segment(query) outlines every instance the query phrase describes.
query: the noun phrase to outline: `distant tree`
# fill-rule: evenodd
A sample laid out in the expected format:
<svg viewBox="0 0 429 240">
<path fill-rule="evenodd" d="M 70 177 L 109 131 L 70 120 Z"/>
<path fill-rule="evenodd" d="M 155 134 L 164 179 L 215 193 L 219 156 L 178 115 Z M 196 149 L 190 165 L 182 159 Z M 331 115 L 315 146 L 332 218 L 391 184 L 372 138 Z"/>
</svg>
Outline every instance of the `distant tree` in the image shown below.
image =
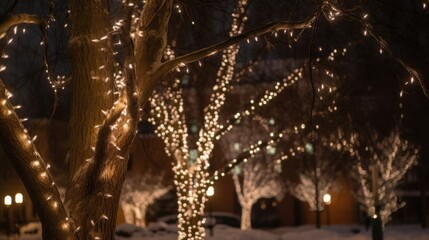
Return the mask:
<svg viewBox="0 0 429 240">
<path fill-rule="evenodd" d="M 163 178 L 162 173 L 161 175 L 152 173 L 144 173 L 146 174 L 139 175 L 135 174 L 127 176 L 124 182 L 121 194 L 121 204 L 125 217 L 126 223 L 133 224 L 138 226 L 145 227 L 147 223 L 146 220 L 146 213 L 149 205 L 153 204 L 156 200 L 166 194 L 172 187 L 165 186 L 162 182 Z"/>
<path fill-rule="evenodd" d="M 380 207 L 379 213 L 383 224 L 386 224 L 391 218 L 392 214 L 405 205 L 405 202 L 400 201 L 397 194 L 398 186 L 401 180 L 407 173 L 413 165 L 417 164 L 418 152 L 418 148 L 415 147 L 406 140 L 401 138 L 399 129 L 394 129 L 387 137 L 381 138 L 375 134 L 371 134 L 369 144 L 365 146 L 361 138 L 356 134 L 352 136 L 351 143 L 353 147 L 353 154 L 357 160 L 354 165 L 354 174 L 352 175 L 356 181 L 358 191 L 355 196 L 369 217 L 377 217 L 376 206 Z"/>
<path fill-rule="evenodd" d="M 323 211 L 324 207 L 323 200 L 324 195 L 330 192 L 332 186 L 335 181 L 336 176 L 327 174 L 324 170 L 328 170 L 330 163 L 322 162 L 316 169 L 304 170 L 299 174 L 299 178 L 297 182 L 288 182 L 287 184 L 289 193 L 301 201 L 308 203 L 311 211 Z M 317 186 L 317 190 L 315 186 Z"/>
<path fill-rule="evenodd" d="M 252 206 L 260 199 L 267 198 L 275 198 L 280 201 L 283 197 L 285 190 L 281 180 L 280 175 L 274 164 L 264 161 L 263 157 L 259 156 L 247 161 L 236 167 L 237 169 L 233 171 L 232 176 L 237 196 L 242 209 L 241 218 L 241 229 L 244 230 L 252 228 L 251 221 Z"/>
<path fill-rule="evenodd" d="M 324 210 L 323 196 L 331 191 L 331 189 L 339 176 L 340 169 L 347 169 L 348 165 L 343 156 L 343 151 L 347 145 L 344 134 L 341 128 L 331 129 L 325 125 L 325 128 L 319 127 L 296 142 L 294 159 L 298 160 L 297 173 L 297 177 L 291 180 L 290 177 L 286 182 L 287 188 L 289 193 L 301 201 L 308 203 L 311 211 L 315 211 L 316 215 L 316 227 L 321 228 L 320 212 Z"/>
<path fill-rule="evenodd" d="M 252 206 L 260 199 L 267 198 L 276 198 L 280 201 L 283 196 L 285 189 L 282 183 L 281 176 L 281 159 L 275 159 L 276 149 L 274 145 L 269 145 L 264 148 L 256 151 L 243 162 L 230 171 L 232 177 L 239 203 L 241 207 L 241 229 L 244 230 L 252 228 L 251 221 Z M 220 144 L 223 150 L 224 156 L 229 161 L 244 151 L 248 150 L 251 144 L 265 139 L 269 136 L 270 130 L 274 130 L 275 119 L 266 119 L 259 115 L 255 115 L 253 119 L 245 118 L 239 121 L 234 127 L 229 134 L 222 139 Z"/>
</svg>

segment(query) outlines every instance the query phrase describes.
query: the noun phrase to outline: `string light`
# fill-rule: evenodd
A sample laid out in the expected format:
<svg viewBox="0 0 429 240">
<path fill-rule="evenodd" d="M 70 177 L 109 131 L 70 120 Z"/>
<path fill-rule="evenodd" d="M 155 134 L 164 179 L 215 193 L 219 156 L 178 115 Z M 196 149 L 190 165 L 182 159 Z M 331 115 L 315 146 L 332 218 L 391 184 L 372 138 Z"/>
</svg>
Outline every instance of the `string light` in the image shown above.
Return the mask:
<svg viewBox="0 0 429 240">
<path fill-rule="evenodd" d="M 150 100 L 155 112 L 149 120 L 151 122 L 156 125 L 156 134 L 164 140 L 166 153 L 176 159 L 173 169 L 178 199 L 178 217 L 179 239 L 188 239 L 199 240 L 204 239 L 205 235 L 203 224 L 204 220 L 203 216 L 206 199 L 206 189 L 212 183 L 208 179 L 209 159 L 214 146 L 214 136 L 219 127 L 219 110 L 224 105 L 225 99 L 225 95 L 230 88 L 230 84 L 233 76 L 235 61 L 236 56 L 239 50 L 239 46 L 231 46 L 222 52 L 222 60 L 217 74 L 217 78 L 210 98 L 210 102 L 204 111 L 205 115 L 204 125 L 200 131 L 199 138 L 197 142 L 197 157 L 193 163 L 188 163 L 189 153 L 187 141 L 187 134 L 188 130 L 184 116 L 182 91 L 176 89 L 181 82 L 176 78 L 172 88 L 167 88 L 164 94 L 157 93 Z M 241 0 L 232 15 L 232 20 L 230 36 L 235 36 L 241 33 L 247 18 L 244 15 L 247 4 L 247 0 Z M 164 56 L 165 59 L 174 59 L 174 51 L 169 47 L 167 47 Z M 180 73 L 180 67 L 185 67 L 183 64 L 176 69 Z M 176 8 L 180 10 L 180 6 L 176 4 Z M 185 72 L 189 72 L 188 67 Z M 197 63 L 201 66 L 201 62 Z"/>
<path fill-rule="evenodd" d="M 173 96 L 179 97 L 181 100 L 172 100 L 173 109 L 168 105 L 153 100 L 159 107 L 157 114 L 151 121 L 158 124 L 157 134 L 161 136 L 166 144 L 166 152 L 175 157 L 178 163 L 173 167 L 176 175 L 175 182 L 179 189 L 183 188 L 189 190 L 184 192 L 179 191 L 181 198 L 179 196 L 179 215 L 183 221 L 179 233 L 180 239 L 204 239 L 203 219 L 197 221 L 197 226 L 187 226 L 188 222 L 183 222 L 201 215 L 204 208 L 205 196 L 204 198 L 205 188 L 214 183 L 207 179 L 208 177 L 209 160 L 214 146 L 214 141 L 231 128 L 233 123 L 228 121 L 226 125 L 219 124 L 219 109 L 224 105 L 225 95 L 229 90 L 235 63 L 236 56 L 239 50 L 239 46 L 232 46 L 222 53 L 222 64 L 218 72 L 218 78 L 211 97 L 209 106 L 205 110 L 204 126 L 200 132 L 198 143 L 198 157 L 195 163 L 191 164 L 186 163 L 189 157 L 187 140 L 187 130 L 183 109 L 182 92 L 171 89 L 169 99 Z M 251 115 L 259 107 L 265 105 L 273 99 L 284 89 L 302 78 L 301 74 L 302 70 L 298 70 L 291 78 L 285 79 L 283 83 L 277 83 L 275 90 L 269 92 L 260 99 L 251 102 L 249 108 L 237 113 L 234 121 L 244 116 Z M 114 96 L 121 99 L 125 91 L 127 70 L 117 64 L 113 80 L 99 73 L 106 70 L 106 65 L 101 65 L 91 79 L 95 81 L 103 81 L 107 83 L 114 81 L 116 91 L 107 91 L 105 96 Z M 241 33 L 246 19 L 244 13 L 247 1 L 241 0 L 233 14 L 233 19 L 230 36 L 235 36 Z M 65 87 L 68 78 L 64 76 L 52 76 L 45 58 L 46 72 L 47 78 L 54 92 Z M 114 23 L 113 32 L 90 40 L 97 45 L 113 39 L 113 35 L 119 33 L 124 23 L 123 19 Z M 120 118 L 109 129 L 113 131 L 123 127 L 126 132 L 133 128 L 128 120 L 130 113 L 125 110 Z M 40 160 L 28 161 L 41 177 L 45 179 L 50 179 L 48 170 L 49 165 Z M 1 109 L 1 114 L 10 117 L 16 117 L 15 111 L 19 106 L 13 107 L 4 99 L 0 99 Z M 30 137 L 25 130 L 23 135 L 18 134 L 20 144 L 34 150 L 33 142 L 37 139 Z M 332 21 L 342 14 L 341 10 L 332 5 L 329 9 L 324 6 L 324 13 Z M 115 155 L 119 160 L 125 157 L 115 153 L 122 151 L 117 138 L 111 135 L 108 142 L 113 148 Z M 262 149 L 265 142 L 257 142 L 249 152 L 251 157 Z M 137 36 L 142 36 L 142 32 L 135 28 L 135 24 L 130 24 L 134 26 L 130 34 L 133 39 Z M 47 32 L 50 27 L 50 22 L 55 20 L 51 12 L 44 26 Z M 13 34 L 26 33 L 26 28 L 13 27 Z M 46 54 L 48 48 L 46 38 L 39 42 Z M 93 127 L 94 135 L 105 125 L 103 123 Z M 159 119 L 171 117 L 177 117 L 173 122 L 163 122 Z M 278 134 L 272 134 L 272 138 L 283 138 L 283 133 Z M 137 21 L 140 14 L 133 14 L 133 23 Z M 10 38 L 6 41 L 9 46 L 14 43 L 14 39 Z M 298 125 L 294 130 L 299 132 L 299 126 L 304 130 L 305 124 Z M 138 13 L 136 5 L 130 2 L 128 6 L 136 9 L 136 13 Z M 178 13 L 182 12 L 180 5 L 174 5 Z M 6 67 L 0 64 L 0 72 L 6 71 Z M 133 65 L 127 64 L 126 69 L 136 69 Z M 87 164 L 93 163 L 94 158 L 87 158 Z M 105 111 L 106 118 L 111 115 L 113 111 Z M 291 155 L 295 154 L 304 148 L 291 151 Z M 107 216 L 102 213 L 100 219 L 108 220 Z M 105 52 L 109 50 L 100 46 L 100 52 Z M 173 60 L 174 52 L 170 56 L 165 60 Z M 331 55 L 328 60 L 335 60 L 335 54 Z M 382 44 L 380 48 L 380 54 L 386 47 Z M 330 112 L 337 110 L 335 106 L 329 108 Z M 119 39 L 115 46 L 123 46 Z M 326 75 L 333 77 L 332 72 L 326 72 Z M 3 54 L 1 59 L 6 59 L 8 54 Z M 292 29 L 289 33 L 290 37 L 294 36 Z M 336 89 L 328 87 L 330 93 Z M 235 158 L 230 166 L 238 162 Z M 324 90 L 325 86 L 321 85 L 320 91 Z M 122 104 L 128 105 L 127 101 L 123 100 Z M 64 229 L 69 227 L 63 222 Z M 368 15 L 364 14 L 362 18 L 366 19 Z M 260 41 L 256 35 L 254 41 Z M 186 66 L 185 72 L 189 72 L 189 68 Z M 57 206 L 58 202 L 54 200 L 53 204 Z M 96 152 L 96 147 L 92 146 L 93 151 Z M 137 97 L 139 93 L 131 93 Z M 94 239 L 102 239 L 97 235 Z M 178 128 L 170 127 L 177 124 Z M 423 8 L 426 8 L 426 3 L 423 3 Z M 54 182 L 48 182 L 53 187 Z M 35 156 L 39 156 L 35 150 Z M 226 175 L 222 171 L 221 176 Z M 366 29 L 364 35 L 368 34 Z M 64 27 L 68 27 L 67 22 Z M 218 52 L 213 50 L 213 54 Z M 91 220 L 92 224 L 97 224 Z M 242 161 L 246 162 L 247 158 Z"/>
<path fill-rule="evenodd" d="M 143 175 L 134 175 L 128 176 L 124 182 L 122 189 L 121 196 L 121 205 L 124 212 L 125 219 L 126 223 L 136 225 L 142 227 L 146 227 L 146 213 L 148 206 L 154 202 L 159 198 L 168 192 L 171 188 L 162 184 L 163 175 L 155 175 L 152 173 L 146 173 Z"/>
<path fill-rule="evenodd" d="M 352 154 L 358 160 L 354 167 L 354 174 L 352 175 L 358 186 L 358 192 L 355 196 L 362 205 L 369 216 L 376 216 L 375 205 L 381 205 L 380 215 L 383 225 L 389 221 L 391 214 L 404 206 L 404 202 L 399 201 L 397 194 L 396 189 L 400 181 L 417 161 L 419 149 L 411 145 L 408 141 L 401 138 L 399 130 L 396 127 L 386 138 L 381 138 L 374 134 L 370 136 L 375 144 L 362 150 L 363 143 L 359 140 L 358 134 L 352 134 L 349 146 Z M 364 161 L 363 155 L 368 155 L 370 159 L 368 163 Z M 376 180 L 372 178 L 372 171 L 375 171 Z M 375 180 L 376 184 L 372 184 Z"/>
</svg>

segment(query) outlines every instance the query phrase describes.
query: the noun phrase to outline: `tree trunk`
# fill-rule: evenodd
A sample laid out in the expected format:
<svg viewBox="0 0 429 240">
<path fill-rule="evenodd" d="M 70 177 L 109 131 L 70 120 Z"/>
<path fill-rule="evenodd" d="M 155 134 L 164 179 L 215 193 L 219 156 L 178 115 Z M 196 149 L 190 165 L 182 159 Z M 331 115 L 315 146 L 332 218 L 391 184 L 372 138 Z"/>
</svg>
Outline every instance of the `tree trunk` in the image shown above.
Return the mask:
<svg viewBox="0 0 429 240">
<path fill-rule="evenodd" d="M 147 0 L 141 14 L 140 23 L 136 30 L 140 32 L 135 37 L 134 44 L 135 48 L 136 70 L 136 75 L 138 79 L 138 86 L 140 97 L 140 106 L 144 106 L 152 94 L 155 87 L 159 80 L 155 77 L 153 77 L 153 73 L 159 68 L 167 41 L 168 26 L 169 20 L 173 6 L 173 0 Z"/>
<path fill-rule="evenodd" d="M 252 205 L 244 205 L 242 206 L 241 221 L 241 229 L 244 230 L 250 229 L 252 228 L 251 223 L 251 217 Z"/>
<path fill-rule="evenodd" d="M 124 204 L 121 204 L 125 220 L 125 222 L 129 224 L 133 224 L 135 223 L 135 219 L 133 210 L 130 204 L 122 203 Z"/>
<path fill-rule="evenodd" d="M 108 5 L 108 1 L 98 1 L 70 0 L 71 36 L 69 42 L 69 48 L 72 70 L 72 99 L 70 123 L 70 169 L 66 202 L 70 211 L 70 216 L 79 224 L 78 239 L 91 239 L 98 238 L 106 240 L 115 238 L 115 230 L 117 210 L 118 209 L 120 192 L 126 168 L 121 165 L 114 169 L 115 174 L 110 174 L 101 175 L 100 169 L 106 165 L 94 156 L 99 128 L 95 126 L 102 124 L 106 117 L 102 112 L 110 109 L 113 105 L 113 95 L 107 92 L 113 89 L 113 59 L 112 48 L 109 35 L 110 29 Z M 100 149 L 104 160 L 113 162 L 116 155 L 107 149 Z"/>
<path fill-rule="evenodd" d="M 135 218 L 135 225 L 138 226 L 142 227 L 146 227 L 146 223 L 145 219 L 147 208 L 147 206 L 143 205 L 138 206 L 140 207 L 136 207 L 134 208 Z"/>
<path fill-rule="evenodd" d="M 196 187 L 194 185 L 194 180 L 192 176 L 183 172 L 186 170 L 176 172 L 175 177 L 175 183 L 177 192 L 178 200 L 178 229 L 179 233 L 178 240 L 186 240 L 190 239 L 197 240 L 203 240 L 205 237 L 205 229 L 203 225 L 204 215 L 204 207 L 206 199 L 205 195 L 206 193 L 205 184 L 201 184 Z"/>
</svg>

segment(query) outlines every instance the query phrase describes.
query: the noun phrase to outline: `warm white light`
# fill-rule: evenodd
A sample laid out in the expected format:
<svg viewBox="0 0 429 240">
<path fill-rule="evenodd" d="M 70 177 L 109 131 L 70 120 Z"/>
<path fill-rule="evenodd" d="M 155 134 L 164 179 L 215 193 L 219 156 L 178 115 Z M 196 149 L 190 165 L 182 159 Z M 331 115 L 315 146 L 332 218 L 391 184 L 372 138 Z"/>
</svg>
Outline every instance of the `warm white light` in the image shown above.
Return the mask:
<svg viewBox="0 0 429 240">
<path fill-rule="evenodd" d="M 12 203 L 12 197 L 10 195 L 6 195 L 8 196 L 5 196 L 4 200 L 4 204 L 7 206 L 10 206 Z"/>
<path fill-rule="evenodd" d="M 210 197 L 214 195 L 214 187 L 213 186 L 209 186 L 206 192 L 206 195 Z"/>
<path fill-rule="evenodd" d="M 331 203 L 331 195 L 329 193 L 325 193 L 327 194 L 324 194 L 323 198 L 323 202 L 327 205 L 330 205 Z"/>
<path fill-rule="evenodd" d="M 22 202 L 23 204 L 23 195 L 21 193 L 17 193 L 15 196 L 15 203 L 21 204 Z"/>
</svg>

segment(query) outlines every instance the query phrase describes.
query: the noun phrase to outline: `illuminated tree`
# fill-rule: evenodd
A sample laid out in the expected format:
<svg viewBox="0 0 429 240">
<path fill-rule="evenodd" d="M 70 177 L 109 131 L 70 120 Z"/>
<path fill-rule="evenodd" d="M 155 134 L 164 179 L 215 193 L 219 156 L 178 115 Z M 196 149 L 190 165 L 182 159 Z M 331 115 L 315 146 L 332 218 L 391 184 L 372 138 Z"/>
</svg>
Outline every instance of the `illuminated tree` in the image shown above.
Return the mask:
<svg viewBox="0 0 429 240">
<path fill-rule="evenodd" d="M 325 174 L 324 170 L 328 170 L 326 169 L 329 168 L 329 163 L 322 162 L 319 167 L 314 170 L 305 170 L 299 174 L 299 178 L 298 182 L 294 183 L 288 183 L 288 189 L 289 193 L 301 201 L 309 204 L 310 210 L 315 211 L 321 211 L 324 209 L 323 202 L 323 195 L 329 192 L 335 180 L 336 175 L 332 176 Z M 318 190 L 317 197 L 316 197 L 316 191 Z M 316 180 L 317 182 L 317 190 L 316 189 Z"/>
<path fill-rule="evenodd" d="M 282 197 L 285 190 L 280 178 L 283 166 L 283 161 L 292 158 L 304 151 L 301 141 L 300 136 L 306 132 L 306 115 L 312 112 L 314 122 L 320 122 L 323 118 L 337 110 L 336 103 L 337 89 L 335 85 L 335 75 L 332 71 L 327 74 L 322 64 L 318 63 L 314 68 L 323 73 L 314 77 L 311 84 L 300 79 L 306 76 L 299 71 L 296 84 L 297 88 L 290 88 L 287 94 L 282 91 L 282 104 L 278 106 L 273 106 L 265 111 L 270 117 L 266 118 L 261 115 L 262 108 L 253 108 L 258 112 L 251 114 L 246 114 L 243 118 L 237 119 L 229 131 L 220 141 L 227 165 L 231 167 L 236 160 L 240 158 L 245 159 L 242 163 L 231 170 L 237 196 L 242 209 L 241 229 L 251 228 L 251 213 L 252 205 L 259 199 L 263 198 Z M 309 180 L 303 189 L 308 192 L 315 189 L 314 182 Z M 311 100 L 311 87 L 314 86 L 318 97 L 313 104 Z M 238 100 L 242 97 L 235 97 L 235 103 L 240 104 Z M 258 75 L 258 69 L 254 68 L 253 74 Z M 314 201 L 315 193 L 310 200 L 310 204 Z M 251 152 L 243 157 L 242 152 Z M 272 100 L 279 95 L 272 94 Z M 325 145 L 328 139 L 322 138 Z M 324 146 L 329 150 L 332 146 Z M 331 165 L 331 170 L 337 165 Z M 294 111 L 293 115 L 287 114 Z M 283 119 L 280 123 L 277 119 Z M 260 85 L 254 88 L 261 88 Z M 324 170 L 329 170 L 326 166 Z M 293 76 L 288 78 L 293 79 Z"/>
<path fill-rule="evenodd" d="M 143 110 L 157 85 L 172 71 L 224 50 L 222 67 L 219 73 L 219 83 L 214 89 L 198 143 L 199 157 L 191 167 L 186 167 L 188 154 L 186 149 L 175 149 L 183 145 L 174 145 L 170 153 L 176 157 L 175 170 L 180 202 L 193 204 L 179 205 L 179 215 L 182 219 L 179 238 L 203 239 L 202 219 L 205 189 L 209 183 L 206 171 L 214 139 L 230 125 L 219 125 L 217 111 L 224 103 L 224 93 L 233 70 L 234 55 L 238 50 L 237 44 L 243 41 L 257 40 L 263 34 L 275 36 L 283 31 L 302 30 L 312 27 L 316 29 L 315 19 L 326 17 L 329 21 L 343 16 L 357 21 L 366 33 L 374 37 L 386 53 L 390 52 L 386 42 L 374 33 L 369 23 L 361 19 L 361 8 L 345 10 L 333 1 L 324 1 L 310 12 L 306 7 L 304 21 L 278 21 L 242 33 L 242 22 L 233 22 L 231 34 L 225 41 L 178 56 L 172 59 L 162 60 L 169 32 L 169 21 L 173 11 L 182 12 L 181 5 L 171 0 L 147 0 L 101 1 L 72 0 L 68 1 L 41 1 L 38 7 L 22 8 L 23 12 L 44 8 L 46 15 L 16 14 L 14 9 L 5 12 L 0 18 L 1 53 L 0 110 L 0 142 L 25 186 L 42 222 L 44 239 L 115 239 L 116 214 L 119 206 L 120 193 L 126 172 L 129 152 L 137 131 L 137 126 L 143 115 Z M 21 71 L 25 68 L 9 60 L 8 48 L 16 47 L 14 39 L 28 34 L 39 38 L 24 37 L 30 41 L 36 41 L 42 56 L 41 65 L 53 92 L 57 93 L 68 84 L 72 90 L 69 124 L 70 139 L 68 183 L 64 205 L 61 200 L 54 180 L 49 172 L 49 165 L 40 155 L 15 110 L 18 106 L 12 106 L 11 92 L 6 89 L 3 79 L 13 81 L 7 73 Z M 60 27 L 67 31 L 68 58 L 71 74 L 58 74 L 52 69 L 49 57 L 50 31 Z M 56 19 L 59 2 L 64 8 L 65 22 Z M 422 83 L 413 68 L 405 68 L 409 73 Z M 269 95 L 254 104 L 262 104 L 271 99 L 273 95 Z M 159 134 L 170 135 L 173 130 L 161 128 Z M 277 89 L 291 83 L 291 79 L 278 83 Z M 243 7 L 239 7 L 233 16 L 236 20 Z M 29 4 L 34 2 L 10 1 L 14 4 Z M 239 1 L 239 6 L 244 6 L 247 1 Z"/>
<path fill-rule="evenodd" d="M 380 207 L 380 215 L 383 225 L 387 223 L 391 218 L 392 214 L 406 204 L 398 199 L 397 190 L 401 179 L 405 176 L 412 166 L 416 164 L 418 155 L 418 149 L 411 145 L 408 141 L 401 138 L 399 130 L 395 129 L 389 135 L 384 138 L 380 138 L 374 134 L 371 137 L 371 145 L 364 147 L 356 134 L 352 136 L 351 142 L 353 147 L 353 154 L 357 160 L 354 166 L 354 172 L 353 176 L 358 186 L 358 190 L 355 196 L 369 217 L 375 217 L 377 215 L 376 206 Z"/>
<path fill-rule="evenodd" d="M 125 179 L 122 190 L 121 195 L 121 205 L 124 212 L 126 223 L 133 224 L 138 226 L 145 227 L 146 225 L 146 213 L 149 205 L 153 204 L 157 199 L 161 197 L 168 192 L 171 188 L 166 186 L 162 184 L 163 176 L 161 175 L 149 174 L 147 173 L 142 175 L 135 175 L 129 176 Z"/>
<path fill-rule="evenodd" d="M 346 169 L 348 164 L 343 158 L 342 153 L 347 146 L 347 142 L 341 129 L 332 130 L 328 128 L 317 127 L 314 131 L 295 143 L 296 145 L 293 158 L 299 161 L 297 173 L 297 178 L 293 180 L 287 180 L 286 184 L 289 193 L 301 201 L 308 203 L 310 210 L 316 212 L 316 227 L 320 229 L 320 212 L 324 210 L 323 196 L 328 193 L 333 186 L 338 176 L 341 169 Z"/>
<path fill-rule="evenodd" d="M 144 7 L 141 1 L 123 1 L 119 7 L 121 16 L 112 22 L 109 15 L 109 5 L 107 1 L 90 2 L 79 0 L 69 2 L 70 22 L 63 27 L 71 27 L 68 43 L 72 73 L 71 85 L 73 92 L 71 101 L 70 126 L 70 170 L 65 205 L 63 205 L 53 179 L 49 173 L 48 166 L 38 153 L 9 100 L 12 95 L 6 89 L 3 83 L 0 83 L 0 121 L 1 143 L 23 181 L 36 208 L 43 226 L 43 237 L 47 239 L 113 239 L 120 194 L 126 171 L 128 154 L 137 130 L 137 124 L 141 117 L 141 109 L 147 103 L 155 87 L 167 73 L 177 68 L 228 48 L 232 51 L 235 47 L 231 47 L 243 40 L 266 33 L 287 29 L 306 29 L 315 20 L 314 15 L 304 22 L 281 22 L 267 25 L 230 38 L 226 41 L 167 61 L 161 60 L 166 45 L 169 19 L 174 6 L 172 0 L 158 1 L 145 1 Z M 46 19 L 40 19 L 36 16 L 30 20 L 22 15 L 14 15 L 1 19 L 1 35 L 11 44 L 16 34 L 23 34 L 23 27 L 12 28 L 18 24 L 29 23 L 40 24 L 43 32 L 49 31 L 55 15 L 51 12 Z M 62 89 L 66 77 L 53 75 L 49 68 L 49 64 L 45 60 L 47 77 L 55 91 Z M 194 231 L 188 239 L 201 239 L 201 229 Z M 204 152 L 210 151 L 211 144 L 201 143 Z M 114 58 L 120 52 L 123 60 L 117 62 Z M 7 71 L 7 62 L 1 66 L 1 71 Z M 204 168 L 207 155 L 203 155 L 202 163 Z M 39 46 L 46 46 L 47 37 Z M 205 132 L 203 138 L 209 137 L 211 133 Z M 3 54 L 3 61 L 7 61 L 7 55 Z M 202 187 L 207 184 L 202 180 Z"/>
<path fill-rule="evenodd" d="M 275 146 L 270 145 L 250 156 L 243 162 L 235 167 L 231 172 L 239 204 L 241 205 L 241 230 L 251 229 L 251 217 L 252 207 L 259 199 L 266 198 L 276 198 L 280 201 L 283 196 L 285 190 L 280 178 L 281 166 L 281 159 L 275 159 L 276 150 Z M 261 141 L 269 136 L 270 130 L 274 130 L 275 119 L 266 119 L 259 115 L 255 115 L 253 121 L 249 118 L 245 118 L 239 121 L 229 133 L 222 139 L 221 144 L 224 154 L 227 159 L 232 159 L 248 149 L 250 143 Z"/>
<path fill-rule="evenodd" d="M 252 207 L 259 199 L 266 198 L 276 198 L 280 201 L 283 196 L 284 188 L 274 165 L 261 162 L 260 159 L 253 159 L 244 163 L 243 163 L 239 169 L 235 170 L 232 175 L 237 196 L 242 209 L 241 220 L 241 230 L 251 229 L 251 215 Z"/>
<path fill-rule="evenodd" d="M 278 82 L 263 94 L 259 96 L 238 112 L 234 114 L 232 118 L 221 124 L 220 112 L 225 103 L 226 96 L 232 89 L 231 84 L 233 80 L 237 54 L 239 50 L 239 46 L 232 46 L 222 52 L 222 60 L 216 76 L 216 81 L 211 93 L 208 105 L 204 109 L 204 123 L 200 131 L 196 142 L 197 148 L 191 150 L 188 140 L 188 129 L 185 115 L 184 94 L 180 86 L 180 82 L 177 78 L 170 86 L 166 86 L 163 90 L 157 91 L 151 99 L 151 103 L 153 110 L 150 120 L 156 127 L 156 134 L 164 140 L 166 154 L 174 157 L 175 161 L 173 169 L 178 200 L 178 217 L 179 239 L 204 239 L 204 206 L 207 200 L 206 191 L 209 185 L 214 183 L 209 168 L 213 149 L 216 141 L 233 128 L 234 124 L 244 116 L 252 114 L 256 109 L 268 103 L 289 86 L 294 85 L 302 76 L 303 68 L 297 68 L 286 78 Z M 233 37 L 241 33 L 247 18 L 246 13 L 247 1 L 238 1 L 238 5 L 233 14 L 231 29 L 229 35 Z M 252 155 L 261 144 L 256 142 L 249 149 Z M 166 54 L 168 59 L 174 59 L 174 52 L 167 50 Z M 216 180 L 220 172 L 216 171 L 214 179 Z M 238 164 L 237 160 L 232 160 L 233 164 Z M 220 174 L 224 175 L 225 171 Z"/>
</svg>

